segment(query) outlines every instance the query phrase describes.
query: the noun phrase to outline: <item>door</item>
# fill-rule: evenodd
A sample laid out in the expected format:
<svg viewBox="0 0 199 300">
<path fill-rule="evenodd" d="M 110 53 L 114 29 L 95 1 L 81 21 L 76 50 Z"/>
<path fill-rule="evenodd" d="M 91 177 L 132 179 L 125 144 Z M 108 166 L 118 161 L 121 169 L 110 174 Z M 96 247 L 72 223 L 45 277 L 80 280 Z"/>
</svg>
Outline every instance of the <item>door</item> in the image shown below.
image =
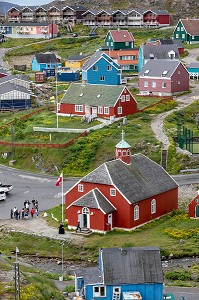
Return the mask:
<svg viewBox="0 0 199 300">
<path fill-rule="evenodd" d="M 83 214 L 78 214 L 78 222 L 80 222 L 80 228 L 84 227 L 83 226 Z"/>
<path fill-rule="evenodd" d="M 108 217 L 108 222 L 111 226 L 111 230 L 112 228 L 112 214 L 109 214 Z"/>
<path fill-rule="evenodd" d="M 199 218 L 199 205 L 196 205 L 195 212 L 195 217 L 198 218 Z"/>
<path fill-rule="evenodd" d="M 97 107 L 92 107 L 92 115 L 93 117 L 97 117 Z"/>
<path fill-rule="evenodd" d="M 85 106 L 85 111 L 86 117 L 89 117 L 90 115 L 90 106 L 88 105 Z"/>
<path fill-rule="evenodd" d="M 83 227 L 88 228 L 90 228 L 90 212 L 88 208 L 86 207 L 85 206 L 82 210 L 83 220 Z"/>
</svg>

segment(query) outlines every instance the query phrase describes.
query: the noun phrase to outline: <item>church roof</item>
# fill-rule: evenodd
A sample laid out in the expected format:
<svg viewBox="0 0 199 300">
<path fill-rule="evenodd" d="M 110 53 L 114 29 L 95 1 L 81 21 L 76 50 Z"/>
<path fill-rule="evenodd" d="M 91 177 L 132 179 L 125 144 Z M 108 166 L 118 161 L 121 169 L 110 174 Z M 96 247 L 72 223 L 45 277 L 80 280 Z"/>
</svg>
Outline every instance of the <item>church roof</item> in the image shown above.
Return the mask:
<svg viewBox="0 0 199 300">
<path fill-rule="evenodd" d="M 135 154 L 131 156 L 131 163 L 127 164 L 120 160 L 121 159 L 114 160 L 104 163 L 96 169 L 81 179 L 82 182 L 87 182 L 108 185 L 114 185 L 124 196 L 131 203 L 135 203 L 140 201 L 176 188 L 179 186 L 175 181 L 164 169 L 164 168 L 142 154 Z"/>
<path fill-rule="evenodd" d="M 100 209 L 106 214 L 112 212 L 116 210 L 112 204 L 106 199 L 98 189 L 93 189 L 88 193 L 84 195 L 80 198 L 73 202 L 72 205 L 77 206 L 86 207 L 91 208 Z"/>
</svg>

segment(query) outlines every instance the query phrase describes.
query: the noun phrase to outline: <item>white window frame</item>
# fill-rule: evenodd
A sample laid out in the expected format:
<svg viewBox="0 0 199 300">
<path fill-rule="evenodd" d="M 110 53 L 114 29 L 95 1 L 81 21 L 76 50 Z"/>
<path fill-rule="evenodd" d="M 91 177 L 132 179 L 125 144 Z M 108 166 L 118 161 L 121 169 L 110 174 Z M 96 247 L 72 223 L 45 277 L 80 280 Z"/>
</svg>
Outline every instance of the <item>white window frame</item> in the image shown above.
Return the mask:
<svg viewBox="0 0 199 300">
<path fill-rule="evenodd" d="M 117 110 L 118 110 L 118 114 L 121 115 L 122 113 L 122 107 L 120 105 Z"/>
<path fill-rule="evenodd" d="M 110 196 L 116 196 L 116 189 L 114 188 L 110 188 Z"/>
<path fill-rule="evenodd" d="M 192 36 L 192 40 L 196 39 L 195 38 L 195 36 Z"/>
<path fill-rule="evenodd" d="M 84 185 L 82 184 L 78 184 L 78 192 L 84 192 Z"/>
<path fill-rule="evenodd" d="M 166 82 L 162 82 L 162 88 L 166 88 Z"/>
<path fill-rule="evenodd" d="M 179 34 L 176 34 L 176 38 L 179 38 Z"/>
<path fill-rule="evenodd" d="M 125 46 L 129 46 L 129 42 L 125 42 Z"/>
<path fill-rule="evenodd" d="M 155 88 L 156 88 L 156 81 L 153 81 L 152 83 L 152 87 Z"/>
<path fill-rule="evenodd" d="M 105 81 L 105 76 L 103 75 L 101 76 L 100 77 L 100 81 Z"/>
<path fill-rule="evenodd" d="M 180 31 L 180 27 L 177 27 L 177 31 Z"/>
<path fill-rule="evenodd" d="M 98 106 L 98 114 L 103 114 L 103 107 L 102 106 Z"/>
<path fill-rule="evenodd" d="M 106 297 L 106 290 L 105 286 L 93 286 L 93 297 L 98 297 L 96 298 L 101 297 Z M 102 287 L 104 289 L 104 293 L 105 294 L 101 295 L 101 291 Z M 94 290 L 97 289 L 98 289 L 98 292 Z"/>
<path fill-rule="evenodd" d="M 137 204 L 134 208 L 134 221 L 139 220 L 139 207 Z"/>
<path fill-rule="evenodd" d="M 157 213 L 156 212 L 156 200 L 154 199 L 152 199 L 151 204 L 151 214 Z"/>
<path fill-rule="evenodd" d="M 98 71 L 98 66 L 94 65 L 92 68 L 93 71 Z"/>
<path fill-rule="evenodd" d="M 107 66 L 107 71 L 112 71 L 112 66 L 110 65 Z"/>
<path fill-rule="evenodd" d="M 148 87 L 148 81 L 144 81 L 144 87 Z"/>
<path fill-rule="evenodd" d="M 185 34 L 183 32 L 182 37 L 183 38 L 185 38 Z"/>
<path fill-rule="evenodd" d="M 130 94 L 126 95 L 126 101 L 130 101 L 130 95 L 128 95 Z"/>
<path fill-rule="evenodd" d="M 121 98 L 121 102 L 125 102 L 125 95 L 122 95 Z"/>
<path fill-rule="evenodd" d="M 107 114 L 108 116 L 109 112 L 109 107 L 104 107 L 104 114 Z"/>
<path fill-rule="evenodd" d="M 84 110 L 83 105 L 75 105 L 75 112 L 83 112 Z"/>
</svg>

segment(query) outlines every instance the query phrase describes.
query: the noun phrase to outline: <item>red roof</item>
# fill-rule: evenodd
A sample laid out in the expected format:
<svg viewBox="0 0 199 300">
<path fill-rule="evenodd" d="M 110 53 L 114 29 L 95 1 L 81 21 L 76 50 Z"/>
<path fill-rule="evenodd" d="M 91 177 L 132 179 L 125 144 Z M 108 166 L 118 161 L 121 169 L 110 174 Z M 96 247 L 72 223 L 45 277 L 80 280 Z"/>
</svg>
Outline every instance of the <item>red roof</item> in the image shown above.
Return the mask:
<svg viewBox="0 0 199 300">
<path fill-rule="evenodd" d="M 124 50 L 110 50 L 102 51 L 111 57 L 113 59 L 117 59 L 117 63 L 120 65 L 129 65 L 129 63 L 137 63 L 138 61 L 138 55 L 139 49 L 128 49 Z M 136 56 L 136 59 L 125 60 L 121 60 L 120 57 L 122 56 Z"/>
<path fill-rule="evenodd" d="M 191 34 L 189 35 L 194 35 L 198 36 L 199 34 L 199 19 L 182 19 L 181 21 L 187 33 Z"/>
<path fill-rule="evenodd" d="M 110 33 L 114 42 L 133 42 L 134 40 L 134 38 L 131 32 L 128 32 L 128 30 L 110 30 Z"/>
</svg>

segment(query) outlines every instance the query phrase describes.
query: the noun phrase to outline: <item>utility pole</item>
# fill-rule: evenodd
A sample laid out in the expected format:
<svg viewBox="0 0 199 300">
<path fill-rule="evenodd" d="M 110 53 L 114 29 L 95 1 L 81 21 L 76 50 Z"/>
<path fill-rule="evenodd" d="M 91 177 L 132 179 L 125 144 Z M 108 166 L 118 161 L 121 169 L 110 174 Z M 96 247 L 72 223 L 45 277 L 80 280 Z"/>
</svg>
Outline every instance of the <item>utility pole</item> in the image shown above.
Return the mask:
<svg viewBox="0 0 199 300">
<path fill-rule="evenodd" d="M 14 160 L 14 126 L 12 122 L 11 125 L 11 140 L 12 154 L 12 160 Z"/>
<path fill-rule="evenodd" d="M 16 261 L 14 266 L 15 272 L 15 278 L 14 276 L 15 280 L 15 300 L 20 300 L 20 278 L 19 263 L 17 259 L 17 254 L 19 251 L 19 250 L 16 246 Z"/>
</svg>

